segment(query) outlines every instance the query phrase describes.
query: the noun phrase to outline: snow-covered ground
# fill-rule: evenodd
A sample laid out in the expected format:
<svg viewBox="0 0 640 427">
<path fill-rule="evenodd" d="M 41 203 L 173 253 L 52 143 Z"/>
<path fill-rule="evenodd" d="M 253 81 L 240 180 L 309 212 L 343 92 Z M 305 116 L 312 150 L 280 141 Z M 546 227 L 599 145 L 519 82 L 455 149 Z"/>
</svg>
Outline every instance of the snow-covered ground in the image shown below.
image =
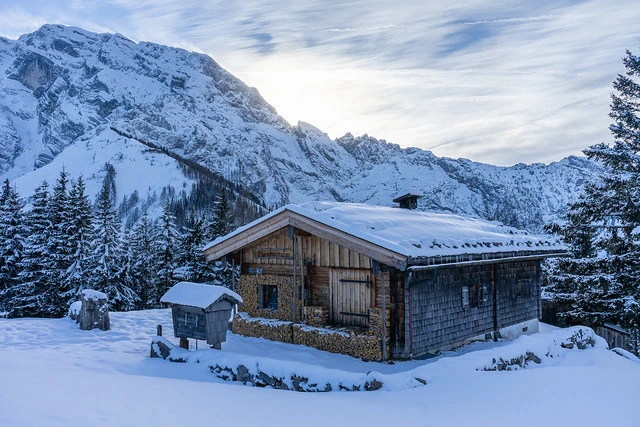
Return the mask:
<svg viewBox="0 0 640 427">
<path fill-rule="evenodd" d="M 173 425 L 200 424 L 266 426 L 298 425 L 311 426 L 343 425 L 356 426 L 409 425 L 574 426 L 640 426 L 637 398 L 640 394 L 640 362 L 623 357 L 599 345 L 585 350 L 564 350 L 552 345 L 565 331 L 551 330 L 511 342 L 479 343 L 434 359 L 386 364 L 368 362 L 297 346 L 229 334 L 221 352 L 201 348 L 191 356 L 202 363 L 174 363 L 149 357 L 150 344 L 158 323 L 162 324 L 167 338 L 174 342 L 169 309 L 111 314 L 112 331 L 81 331 L 71 319 L 0 319 L 0 426 Z M 211 373 L 206 362 L 220 357 L 258 360 L 286 371 L 292 366 L 306 366 L 310 371 L 329 372 L 334 376 L 380 372 L 385 379 L 384 389 L 372 392 L 303 393 L 245 386 L 239 383 L 225 382 Z M 544 357 L 541 364 L 532 363 L 524 370 L 494 372 L 477 371 L 496 357 L 511 357 L 527 349 L 542 351 L 549 348 L 554 358 Z M 401 380 L 420 374 L 428 383 L 424 386 Z"/>
</svg>

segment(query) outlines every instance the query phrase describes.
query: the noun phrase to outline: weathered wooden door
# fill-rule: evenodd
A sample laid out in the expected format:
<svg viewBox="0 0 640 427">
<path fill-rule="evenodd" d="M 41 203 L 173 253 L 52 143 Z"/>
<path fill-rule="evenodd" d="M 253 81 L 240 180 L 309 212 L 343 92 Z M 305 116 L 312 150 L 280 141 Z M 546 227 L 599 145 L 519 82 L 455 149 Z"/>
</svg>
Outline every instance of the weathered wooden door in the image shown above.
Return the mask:
<svg viewBox="0 0 640 427">
<path fill-rule="evenodd" d="M 331 269 L 330 274 L 329 286 L 330 300 L 330 322 L 338 324 L 356 326 L 368 327 L 369 323 L 368 313 L 368 309 L 372 307 L 373 284 L 371 280 L 369 270 Z"/>
</svg>

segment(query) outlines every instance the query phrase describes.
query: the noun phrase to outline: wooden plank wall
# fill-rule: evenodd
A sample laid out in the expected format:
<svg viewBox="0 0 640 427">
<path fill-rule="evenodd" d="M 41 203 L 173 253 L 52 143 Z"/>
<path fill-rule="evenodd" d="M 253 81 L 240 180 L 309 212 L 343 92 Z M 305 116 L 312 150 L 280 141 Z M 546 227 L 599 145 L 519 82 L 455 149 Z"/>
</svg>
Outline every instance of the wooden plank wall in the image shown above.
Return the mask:
<svg viewBox="0 0 640 427">
<path fill-rule="evenodd" d="M 369 314 L 369 309 L 382 309 L 382 295 L 385 294 L 387 348 L 392 355 L 405 355 L 409 344 L 406 334 L 406 306 L 404 286 L 404 274 L 396 269 L 385 269 L 376 277 L 373 273 L 373 260 L 369 257 L 319 237 L 299 231 L 296 237 L 296 270 L 299 280 L 302 278 L 304 283 L 304 306 L 315 306 L 327 308 L 330 312 L 329 320 L 334 324 L 367 328 L 370 324 L 370 319 L 365 316 L 342 315 L 343 312 L 362 314 Z M 288 229 L 281 229 L 242 249 L 242 275 L 255 275 L 258 268 L 264 274 L 293 278 L 293 242 L 289 237 Z M 371 284 L 352 282 L 347 280 L 370 280 Z M 384 294 L 381 290 L 381 274 L 384 279 Z"/>
<path fill-rule="evenodd" d="M 371 275 L 372 262 L 370 258 L 354 251 L 313 235 L 297 235 L 296 239 L 297 253 L 297 273 L 305 275 L 305 292 L 307 296 L 306 305 L 315 305 L 329 307 L 329 286 L 330 268 L 353 269 Z M 270 235 L 243 249 L 242 260 L 242 274 L 247 274 L 250 268 L 261 268 L 264 274 L 293 275 L 293 242 L 289 238 L 287 230 L 283 229 Z M 272 249 L 271 255 L 281 254 L 284 256 L 259 256 L 265 254 L 267 249 Z M 376 305 L 381 302 L 379 295 L 376 300 Z"/>
</svg>

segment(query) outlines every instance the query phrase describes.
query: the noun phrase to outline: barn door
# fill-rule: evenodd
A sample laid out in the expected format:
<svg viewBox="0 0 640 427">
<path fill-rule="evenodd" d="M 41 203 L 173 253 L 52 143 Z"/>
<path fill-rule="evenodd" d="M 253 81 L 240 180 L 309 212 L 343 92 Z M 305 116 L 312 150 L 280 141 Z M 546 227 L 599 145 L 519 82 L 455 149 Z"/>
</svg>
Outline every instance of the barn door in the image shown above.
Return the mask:
<svg viewBox="0 0 640 427">
<path fill-rule="evenodd" d="M 369 323 L 368 313 L 368 309 L 372 307 L 371 303 L 373 290 L 373 286 L 368 270 L 331 269 L 329 282 L 330 292 L 330 319 L 332 323 L 346 325 L 368 327 Z"/>
</svg>

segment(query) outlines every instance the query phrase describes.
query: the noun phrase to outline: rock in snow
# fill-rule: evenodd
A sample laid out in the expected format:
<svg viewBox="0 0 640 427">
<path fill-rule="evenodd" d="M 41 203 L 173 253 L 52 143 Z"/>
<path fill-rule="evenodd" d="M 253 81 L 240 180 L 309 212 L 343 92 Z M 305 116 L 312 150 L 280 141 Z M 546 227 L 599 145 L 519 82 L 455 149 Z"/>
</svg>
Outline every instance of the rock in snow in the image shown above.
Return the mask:
<svg viewBox="0 0 640 427">
<path fill-rule="evenodd" d="M 86 289 L 82 291 L 82 305 L 80 313 L 78 317 L 78 322 L 81 330 L 90 330 L 96 328 L 106 331 L 110 329 L 110 319 L 108 309 L 108 299 L 106 294 L 104 293 L 93 290 Z"/>
</svg>

